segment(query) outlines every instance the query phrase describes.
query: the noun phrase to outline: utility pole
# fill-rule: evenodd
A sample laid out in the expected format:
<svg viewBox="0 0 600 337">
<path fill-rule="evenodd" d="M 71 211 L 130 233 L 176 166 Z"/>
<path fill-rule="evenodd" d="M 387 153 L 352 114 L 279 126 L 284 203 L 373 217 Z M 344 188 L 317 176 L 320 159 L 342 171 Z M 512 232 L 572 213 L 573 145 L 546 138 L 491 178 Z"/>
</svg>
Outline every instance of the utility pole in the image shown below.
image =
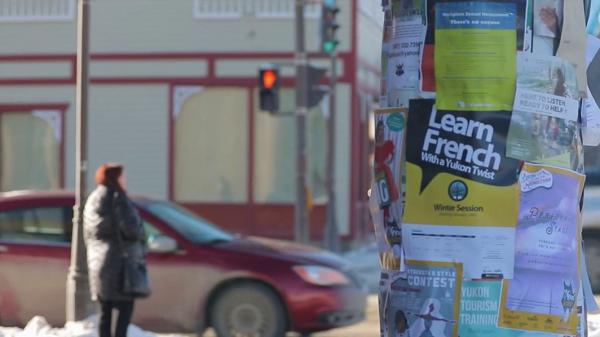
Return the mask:
<svg viewBox="0 0 600 337">
<path fill-rule="evenodd" d="M 297 177 L 297 197 L 294 216 L 294 240 L 301 243 L 308 243 L 309 239 L 309 231 L 306 194 L 306 162 L 307 162 L 305 129 L 308 101 L 308 95 L 307 74 L 308 58 L 305 50 L 304 31 L 304 0 L 296 0 L 295 7 L 295 24 L 296 46 L 295 55 L 296 77 L 296 95 L 297 149 L 296 153 Z"/>
<path fill-rule="evenodd" d="M 335 173 L 335 158 L 336 136 L 335 132 L 336 116 L 336 95 L 337 73 L 337 53 L 334 51 L 331 55 L 331 62 L 329 104 L 329 115 L 327 123 L 327 160 L 326 164 L 327 176 L 326 180 L 328 197 L 328 202 L 326 218 L 326 223 L 324 236 L 325 240 L 324 244 L 327 249 L 336 252 L 340 250 L 339 234 L 337 226 L 336 211 Z"/>
<path fill-rule="evenodd" d="M 83 206 L 86 195 L 87 164 L 87 128 L 88 94 L 89 79 L 88 75 L 89 53 L 89 0 L 78 0 L 77 41 L 76 109 L 76 197 L 74 211 L 71 250 L 71 260 L 67 282 L 66 317 L 68 321 L 75 321 L 84 319 L 90 312 L 90 296 L 86 254 L 83 236 Z"/>
</svg>

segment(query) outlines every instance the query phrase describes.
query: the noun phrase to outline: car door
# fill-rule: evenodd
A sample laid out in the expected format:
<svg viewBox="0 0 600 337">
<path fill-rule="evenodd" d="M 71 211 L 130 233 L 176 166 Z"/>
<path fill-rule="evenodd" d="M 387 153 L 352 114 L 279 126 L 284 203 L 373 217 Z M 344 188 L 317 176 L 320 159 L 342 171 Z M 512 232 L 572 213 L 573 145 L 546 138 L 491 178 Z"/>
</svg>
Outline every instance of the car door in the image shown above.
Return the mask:
<svg viewBox="0 0 600 337">
<path fill-rule="evenodd" d="M 157 252 L 149 251 L 147 255 L 148 271 L 152 293 L 150 297 L 136 302 L 133 321 L 144 328 L 159 332 L 194 332 L 198 326 L 202 299 L 207 290 L 201 286 L 202 274 L 202 268 L 194 261 L 191 252 L 187 251 L 182 243 L 178 241 L 178 249 L 171 252 Z M 172 235 L 164 224 L 142 211 L 141 214 L 149 241 L 156 236 L 163 235 L 175 239 L 175 235 Z"/>
<path fill-rule="evenodd" d="M 50 324 L 59 325 L 64 324 L 65 310 L 65 290 L 69 263 L 72 210 L 69 206 L 57 206 L 37 207 L 33 206 L 21 207 L 0 211 L 0 325 L 23 325 L 34 316 L 41 315 L 45 317 Z"/>
</svg>

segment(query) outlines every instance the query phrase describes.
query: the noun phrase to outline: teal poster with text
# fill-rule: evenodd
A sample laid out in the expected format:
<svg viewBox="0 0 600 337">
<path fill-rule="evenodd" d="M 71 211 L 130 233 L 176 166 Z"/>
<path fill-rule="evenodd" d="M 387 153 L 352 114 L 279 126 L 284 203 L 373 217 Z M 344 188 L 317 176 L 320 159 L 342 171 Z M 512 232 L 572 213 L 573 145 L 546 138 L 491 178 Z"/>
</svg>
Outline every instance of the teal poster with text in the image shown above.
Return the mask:
<svg viewBox="0 0 600 337">
<path fill-rule="evenodd" d="M 497 337 L 557 337 L 560 335 L 547 333 L 515 330 L 497 327 L 498 314 L 502 285 L 502 281 L 463 281 L 461 289 L 461 299 L 459 327 L 459 337 L 486 337 L 490 336 Z"/>
</svg>

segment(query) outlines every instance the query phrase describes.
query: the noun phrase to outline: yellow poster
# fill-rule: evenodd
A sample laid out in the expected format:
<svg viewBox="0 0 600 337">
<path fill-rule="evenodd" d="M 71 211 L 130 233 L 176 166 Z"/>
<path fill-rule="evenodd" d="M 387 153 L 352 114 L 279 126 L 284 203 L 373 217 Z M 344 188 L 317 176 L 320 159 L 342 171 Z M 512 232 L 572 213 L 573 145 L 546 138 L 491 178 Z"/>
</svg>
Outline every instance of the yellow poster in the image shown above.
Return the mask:
<svg viewBox="0 0 600 337">
<path fill-rule="evenodd" d="M 510 121 L 510 113 L 505 111 L 467 112 L 443 110 L 437 110 L 433 100 L 412 100 L 410 108 L 407 131 L 407 177 L 406 206 L 403 222 L 408 223 L 439 225 L 515 227 L 517 217 L 518 199 L 517 176 L 520 164 L 518 160 L 505 157 L 506 136 Z"/>
<path fill-rule="evenodd" d="M 506 136 L 510 120 L 510 113 L 505 111 L 467 112 L 435 109 L 434 100 L 411 100 L 408 117 L 406 157 L 407 161 L 407 178 L 406 199 L 402 229 L 402 241 L 406 258 L 415 260 L 455 262 L 464 263 L 464 277 L 475 279 L 486 278 L 512 278 L 514 269 L 515 229 L 518 211 L 518 188 L 517 179 L 521 162 L 504 156 Z"/>
</svg>

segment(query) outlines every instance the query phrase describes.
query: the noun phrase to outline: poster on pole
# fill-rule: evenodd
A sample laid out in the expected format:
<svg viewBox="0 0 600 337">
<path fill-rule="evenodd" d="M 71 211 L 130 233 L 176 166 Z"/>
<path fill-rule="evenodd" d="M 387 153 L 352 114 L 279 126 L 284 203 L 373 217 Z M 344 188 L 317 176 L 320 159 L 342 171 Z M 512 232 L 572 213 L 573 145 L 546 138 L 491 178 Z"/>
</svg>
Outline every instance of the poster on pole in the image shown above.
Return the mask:
<svg viewBox="0 0 600 337">
<path fill-rule="evenodd" d="M 521 195 L 517 229 L 514 279 L 504 281 L 499 321 L 501 327 L 535 331 L 541 331 L 575 335 L 578 327 L 577 298 L 580 286 L 580 260 L 581 224 L 579 202 L 583 188 L 585 176 L 570 170 L 526 163 L 523 168 L 519 180 Z"/>
<path fill-rule="evenodd" d="M 506 156 L 527 161 L 566 168 L 581 171 L 583 167 L 582 152 L 583 148 L 579 134 L 578 122 L 579 104 L 579 94 L 577 88 L 575 68 L 572 64 L 557 57 L 535 55 L 523 52 L 518 54 L 518 66 L 519 72 L 510 127 L 508 135 Z"/>
<path fill-rule="evenodd" d="M 540 332 L 534 332 L 503 328 L 497 326 L 501 293 L 502 285 L 502 281 L 496 280 L 478 280 L 474 281 L 463 281 L 461 292 L 461 305 L 459 325 L 459 337 L 480 337 L 484 336 L 503 337 L 564 337 L 564 335 Z"/>
<path fill-rule="evenodd" d="M 556 56 L 574 65 L 576 74 L 577 88 L 579 92 L 579 96 L 586 96 L 585 91 L 587 80 L 585 56 L 586 52 L 586 28 L 584 8 L 584 1 L 568 2 L 564 8 L 562 29 L 560 36 L 559 45 Z"/>
<path fill-rule="evenodd" d="M 389 272 L 383 270 L 380 275 L 379 290 L 378 296 L 380 327 L 380 337 L 393 337 L 389 333 L 388 329 L 387 314 L 391 294 L 390 287 L 390 280 L 391 276 Z"/>
<path fill-rule="evenodd" d="M 386 237 L 386 232 L 383 220 L 383 213 L 380 206 L 380 193 L 378 190 L 378 185 L 374 182 L 371 187 L 369 199 L 369 205 L 372 223 L 373 223 L 375 235 L 380 261 L 380 266 L 383 271 L 398 270 L 404 270 L 403 264 L 404 258 L 401 245 L 390 246 Z M 399 248 L 401 252 L 397 252 Z M 394 247 L 396 251 L 394 254 Z"/>
<path fill-rule="evenodd" d="M 402 237 L 400 224 L 403 210 L 402 199 L 402 170 L 406 125 L 407 110 L 400 108 L 388 108 L 375 111 L 375 142 L 374 165 L 374 181 L 376 188 L 372 189 L 372 197 L 376 199 L 379 205 L 380 214 L 374 217 L 381 224 L 375 228 L 380 230 L 375 233 L 379 241 L 385 240 L 385 244 L 390 248 L 396 258 L 401 258 L 403 254 L 402 249 Z"/>
<path fill-rule="evenodd" d="M 409 109 L 407 136 L 411 143 L 406 150 L 407 169 L 406 201 L 403 220 L 403 244 L 407 259 L 464 262 L 464 275 L 469 278 L 496 277 L 512 277 L 514 261 L 514 243 L 518 209 L 518 189 L 517 180 L 520 161 L 504 157 L 506 135 L 510 119 L 510 111 L 467 112 L 435 109 L 434 100 L 412 100 Z"/>
<path fill-rule="evenodd" d="M 383 44 L 382 49 L 382 102 L 384 107 L 408 107 L 409 99 L 420 96 L 419 92 L 421 80 L 420 63 L 426 29 L 425 0 L 393 1 L 391 9 L 386 12 Z"/>
<path fill-rule="evenodd" d="M 551 56 L 555 55 L 559 45 L 560 37 L 560 31 L 562 30 L 563 22 L 563 0 L 533 0 L 533 53 L 540 55 Z"/>
<path fill-rule="evenodd" d="M 514 2 L 481 1 L 443 1 L 435 3 L 435 76 L 437 95 L 437 105 L 439 109 L 466 111 L 486 111 L 511 110 L 514 96 L 516 72 L 517 28 L 517 7 Z"/>
<path fill-rule="evenodd" d="M 460 294 L 462 279 L 462 269 L 460 264 L 428 261 L 413 261 L 407 260 L 407 272 L 392 274 L 390 289 L 391 293 L 387 308 L 385 321 L 390 336 L 398 337 L 419 336 L 458 337 L 458 323 L 460 307 Z"/>
</svg>

